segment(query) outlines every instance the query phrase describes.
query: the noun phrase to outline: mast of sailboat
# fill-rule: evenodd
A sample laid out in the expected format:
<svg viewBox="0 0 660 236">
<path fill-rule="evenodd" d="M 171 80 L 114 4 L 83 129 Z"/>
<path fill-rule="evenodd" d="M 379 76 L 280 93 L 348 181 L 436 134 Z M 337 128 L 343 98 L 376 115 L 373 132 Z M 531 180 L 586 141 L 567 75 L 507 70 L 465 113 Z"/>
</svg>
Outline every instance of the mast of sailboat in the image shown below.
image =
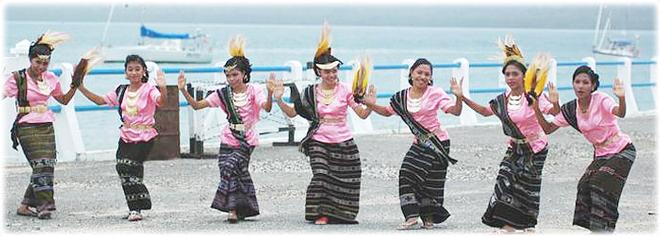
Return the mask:
<svg viewBox="0 0 660 236">
<path fill-rule="evenodd" d="M 608 30 L 610 26 L 610 20 L 611 12 L 609 12 L 607 18 L 605 25 L 603 29 L 600 41 L 598 47 L 601 48 Z"/>
<path fill-rule="evenodd" d="M 109 30 L 109 25 L 111 21 L 113 15 L 114 9 L 115 4 L 111 4 L 110 10 L 106 22 L 103 33 L 101 42 L 101 46 L 105 46 L 105 42 L 107 34 L 108 28 Z"/>
<path fill-rule="evenodd" d="M 598 37 L 600 29 L 601 18 L 602 16 L 603 6 L 601 3 L 599 10 L 596 25 L 594 35 L 593 47 L 596 47 L 598 44 Z"/>
</svg>

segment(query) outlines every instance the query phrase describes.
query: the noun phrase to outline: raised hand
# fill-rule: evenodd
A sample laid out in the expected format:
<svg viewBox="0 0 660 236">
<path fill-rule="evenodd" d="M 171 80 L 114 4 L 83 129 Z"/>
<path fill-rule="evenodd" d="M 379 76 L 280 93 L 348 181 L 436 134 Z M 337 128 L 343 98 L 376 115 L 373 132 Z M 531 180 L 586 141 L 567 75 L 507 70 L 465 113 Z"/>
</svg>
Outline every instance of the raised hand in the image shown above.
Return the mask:
<svg viewBox="0 0 660 236">
<path fill-rule="evenodd" d="M 376 96 L 376 89 L 374 85 L 373 84 L 369 86 L 367 92 L 364 97 L 363 99 L 363 103 L 367 105 L 371 105 L 375 104 L 377 99 Z"/>
<path fill-rule="evenodd" d="M 284 93 L 284 90 L 283 81 L 280 79 L 273 78 L 272 82 L 273 96 L 274 96 L 276 100 L 281 100 Z M 269 83 L 271 83 L 270 81 Z"/>
<path fill-rule="evenodd" d="M 275 73 L 270 73 L 269 77 L 266 82 L 267 82 L 266 87 L 268 92 L 272 94 L 276 86 L 276 78 Z"/>
<path fill-rule="evenodd" d="M 551 82 L 548 83 L 549 95 L 549 101 L 552 103 L 558 103 L 559 99 L 559 95 L 556 86 Z"/>
<path fill-rule="evenodd" d="M 623 97 L 625 96 L 625 92 L 622 81 L 620 79 L 616 78 L 614 79 L 613 92 L 617 97 Z"/>
<path fill-rule="evenodd" d="M 178 77 L 178 89 L 181 90 L 185 90 L 186 86 L 186 80 L 185 75 L 183 70 L 181 70 Z"/>
<path fill-rule="evenodd" d="M 163 71 L 158 69 L 156 79 L 156 84 L 160 87 L 165 87 L 166 85 L 165 75 Z"/>
<path fill-rule="evenodd" d="M 464 78 L 462 77 L 458 83 L 455 78 L 452 77 L 450 80 L 450 85 L 452 93 L 457 97 L 463 97 L 462 84 Z"/>
</svg>

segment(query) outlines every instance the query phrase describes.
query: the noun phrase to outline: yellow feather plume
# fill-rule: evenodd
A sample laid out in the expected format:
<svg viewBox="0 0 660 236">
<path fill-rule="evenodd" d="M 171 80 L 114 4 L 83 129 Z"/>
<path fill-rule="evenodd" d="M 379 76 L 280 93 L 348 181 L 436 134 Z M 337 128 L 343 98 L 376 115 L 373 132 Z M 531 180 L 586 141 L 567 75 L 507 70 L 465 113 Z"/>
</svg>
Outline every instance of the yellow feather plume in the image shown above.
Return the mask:
<svg viewBox="0 0 660 236">
<path fill-rule="evenodd" d="M 538 97 L 543 91 L 547 80 L 548 72 L 550 67 L 551 57 L 548 53 L 540 53 L 534 58 L 525 75 L 524 80 L 524 89 L 527 94 L 532 94 Z M 533 87 L 532 87 L 535 82 L 537 84 Z"/>
<path fill-rule="evenodd" d="M 520 50 L 516 44 L 515 41 L 511 35 L 506 35 L 504 39 L 498 38 L 497 44 L 502 51 L 503 53 L 504 59 L 503 63 L 506 63 L 511 60 L 515 60 L 523 64 L 525 64 L 523 56 Z"/>
<path fill-rule="evenodd" d="M 314 58 L 318 58 L 319 56 L 328 52 L 329 52 L 330 48 L 330 27 L 326 20 L 323 25 L 320 37 L 320 39 Z"/>
<path fill-rule="evenodd" d="M 49 45 L 50 48 L 53 49 L 58 45 L 71 38 L 68 34 L 60 32 L 53 32 L 47 31 L 47 32 L 43 34 L 39 37 L 35 43 L 36 44 L 44 44 Z"/>
<path fill-rule="evenodd" d="M 365 56 L 360 59 L 359 65 L 357 70 L 354 74 L 354 77 L 352 86 L 352 90 L 355 98 L 360 99 L 366 94 L 368 83 L 369 76 L 371 72 L 372 68 L 371 57 Z"/>
<path fill-rule="evenodd" d="M 245 43 L 245 39 L 240 35 L 238 35 L 233 38 L 231 38 L 228 44 L 228 49 L 230 56 L 235 57 L 239 56 L 244 57 L 245 55 L 244 51 Z"/>
</svg>

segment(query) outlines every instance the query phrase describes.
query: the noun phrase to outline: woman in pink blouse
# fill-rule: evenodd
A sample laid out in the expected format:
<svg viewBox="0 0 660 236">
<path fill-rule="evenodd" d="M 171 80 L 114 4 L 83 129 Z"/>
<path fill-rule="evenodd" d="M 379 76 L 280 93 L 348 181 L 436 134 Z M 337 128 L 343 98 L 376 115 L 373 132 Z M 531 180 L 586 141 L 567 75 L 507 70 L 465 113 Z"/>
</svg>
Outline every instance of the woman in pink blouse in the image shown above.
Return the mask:
<svg viewBox="0 0 660 236">
<path fill-rule="evenodd" d="M 360 118 L 365 119 L 372 111 L 356 102 L 349 86 L 339 82 L 338 74 L 341 61 L 333 56 L 330 51 L 329 34 L 329 26 L 326 25 L 322 34 L 321 41 L 314 57 L 314 71 L 321 82 L 306 87 L 301 96 L 296 89 L 291 91 L 294 107 L 282 102 L 283 88 L 279 80 L 274 94 L 277 103 L 281 110 L 289 117 L 299 115 L 310 121 L 310 127 L 305 138 L 301 142 L 301 151 L 310 158 L 310 163 L 313 174 L 312 180 L 307 188 L 305 211 L 305 220 L 312 221 L 319 226 L 330 223 L 353 224 L 357 223 L 356 218 L 359 208 L 359 202 L 361 178 L 361 171 L 359 151 L 353 139 L 347 120 L 348 107 L 354 110 Z"/>
<path fill-rule="evenodd" d="M 126 220 L 137 221 L 142 220 L 142 210 L 149 210 L 152 206 L 149 193 L 143 182 L 144 170 L 143 164 L 154 145 L 154 139 L 158 134 L 154 126 L 155 122 L 154 115 L 157 107 L 165 104 L 167 97 L 166 84 L 163 72 L 159 70 L 156 77 L 157 88 L 147 82 L 149 77 L 145 62 L 139 55 L 128 55 L 124 63 L 126 80 L 129 80 L 129 84 L 120 85 L 103 96 L 97 95 L 87 89 L 84 84 L 80 86 L 80 91 L 90 100 L 98 105 L 106 105 L 118 107 L 121 121 L 120 134 L 116 156 L 116 169 L 120 179 L 129 210 Z"/>
<path fill-rule="evenodd" d="M 53 123 L 55 115 L 48 107 L 48 101 L 51 97 L 61 104 L 67 105 L 75 93 L 78 84 L 72 83 L 68 92 L 63 93 L 58 77 L 48 69 L 52 53 L 56 45 L 68 39 L 68 35 L 55 32 L 46 32 L 30 45 L 28 55 L 30 62 L 30 67 L 12 73 L 5 81 L 2 98 L 15 97 L 17 101 L 17 116 L 14 122 L 11 132 L 12 147 L 16 150 L 19 143 L 32 169 L 31 178 L 23 199 L 17 210 L 18 215 L 38 217 L 40 219 L 50 219 L 52 214 L 56 209 L 53 195 L 54 169 L 56 162 L 56 147 Z"/>
<path fill-rule="evenodd" d="M 488 106 L 482 106 L 467 98 L 462 99 L 470 108 L 485 117 L 496 115 L 502 123 L 504 134 L 510 137 L 507 143 L 508 147 L 499 169 L 493 193 L 489 201 L 487 209 L 482 218 L 482 223 L 492 227 L 496 227 L 505 232 L 511 232 L 517 230 L 534 231 L 539 211 L 542 170 L 547 153 L 547 137 L 534 117 L 535 114 L 530 101 L 537 99 L 544 114 L 555 114 L 559 113 L 559 108 L 548 101 L 547 94 L 542 93 L 535 99 L 525 92 L 523 85 L 523 79 L 527 69 L 521 53 L 516 44 L 512 40 L 500 44 L 506 56 L 502 70 L 509 89 L 490 101 Z"/>
<path fill-rule="evenodd" d="M 415 61 L 410 68 L 408 81 L 411 87 L 398 92 L 392 96 L 389 106 L 381 106 L 376 104 L 376 94 L 375 87 L 371 86 L 367 97 L 364 102 L 367 106 L 380 115 L 388 117 L 394 114 L 398 114 L 409 127 L 415 136 L 413 143 L 403 160 L 399 173 L 399 191 L 400 205 L 406 221 L 400 225 L 398 229 L 410 229 L 418 223 L 417 219 L 421 218 L 423 222 L 422 227 L 428 229 L 433 228 L 434 223 L 444 222 L 450 215 L 443 205 L 444 199 L 444 186 L 448 165 L 457 162 L 449 154 L 450 141 L 446 130 L 442 128 L 437 115 L 439 110 L 457 116 L 461 114 L 463 98 L 461 84 L 454 79 L 450 81 L 452 93 L 456 96 L 455 102 L 440 88 L 434 87 L 432 77 L 433 71 L 432 64 L 423 57 Z"/>
<path fill-rule="evenodd" d="M 203 100 L 195 101 L 186 89 L 186 82 L 185 75 L 181 72 L 178 79 L 178 87 L 192 108 L 196 110 L 212 107 L 219 107 L 227 114 L 228 124 L 222 129 L 220 150 L 218 157 L 218 163 L 220 175 L 220 181 L 211 207 L 224 212 L 228 212 L 228 223 L 235 223 L 245 218 L 259 215 L 259 208 L 254 185 L 249 172 L 249 163 L 253 150 L 258 144 L 258 133 L 255 128 L 257 123 L 260 119 L 260 110 L 270 112 L 272 105 L 272 86 L 268 86 L 268 93 L 266 97 L 260 87 L 249 83 L 252 69 L 249 59 L 244 56 L 243 49 L 244 40 L 240 37 L 234 37 L 229 43 L 231 58 L 224 64 L 224 71 L 228 85 L 212 93 Z M 274 73 L 270 74 L 269 84 L 274 78 Z"/>
<path fill-rule="evenodd" d="M 601 92 L 596 92 L 599 85 L 599 76 L 589 66 L 580 66 L 574 72 L 572 85 L 577 98 L 561 106 L 561 115 L 557 115 L 552 123 L 548 123 L 535 105 L 536 117 L 546 134 L 552 133 L 560 127 L 572 126 L 576 130 L 581 133 L 594 148 L 594 159 L 584 173 L 577 186 L 578 190 L 574 215 L 573 224 L 580 226 L 595 232 L 605 232 L 614 231 L 619 214 L 617 209 L 621 194 L 630 170 L 636 156 L 636 151 L 629 136 L 621 132 L 617 122 L 617 117 L 624 118 L 626 111 L 624 90 L 620 80 L 616 79 L 612 90 L 618 99 L 618 104 L 606 94 Z M 558 105 L 558 95 L 551 96 L 551 102 Z M 551 85 L 550 90 L 551 94 L 557 94 L 556 88 Z"/>
</svg>

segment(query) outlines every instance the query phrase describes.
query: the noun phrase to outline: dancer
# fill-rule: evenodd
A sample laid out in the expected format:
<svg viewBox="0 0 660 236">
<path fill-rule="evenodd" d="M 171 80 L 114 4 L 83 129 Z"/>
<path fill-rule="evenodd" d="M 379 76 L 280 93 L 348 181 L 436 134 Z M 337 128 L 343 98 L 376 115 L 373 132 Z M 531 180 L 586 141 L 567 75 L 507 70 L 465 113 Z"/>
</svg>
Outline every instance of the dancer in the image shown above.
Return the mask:
<svg viewBox="0 0 660 236">
<path fill-rule="evenodd" d="M 421 228 L 432 229 L 435 223 L 443 223 L 450 215 L 443 205 L 444 199 L 444 186 L 448 164 L 457 162 L 449 156 L 450 139 L 447 132 L 441 125 L 437 117 L 439 110 L 453 115 L 460 116 L 462 109 L 462 79 L 458 83 L 453 77 L 450 81 L 452 93 L 456 96 L 455 102 L 440 88 L 433 86 L 433 68 L 431 63 L 423 58 L 419 58 L 410 67 L 408 83 L 412 86 L 394 94 L 391 98 L 389 106 L 381 106 L 376 104 L 376 89 L 372 84 L 364 103 L 375 112 L 386 117 L 396 114 L 407 124 L 415 137 L 409 150 L 406 154 L 399 172 L 399 200 L 405 220 L 397 229 L 410 229 L 418 223 L 417 219 L 421 217 L 423 223 Z"/>
<path fill-rule="evenodd" d="M 124 218 L 130 221 L 139 221 L 143 219 L 142 210 L 148 210 L 152 208 L 151 197 L 143 181 L 144 177 L 144 164 L 154 144 L 154 140 L 158 134 L 154 127 L 155 121 L 154 116 L 157 108 L 165 104 L 167 100 L 166 82 L 162 71 L 157 72 L 156 81 L 157 87 L 147 83 L 149 77 L 145 61 L 139 55 L 130 55 L 126 57 L 124 66 L 125 70 L 125 78 L 130 82 L 118 86 L 104 96 L 100 96 L 90 91 L 82 84 L 79 89 L 88 99 L 98 105 L 106 105 L 117 107 L 122 124 L 120 128 L 120 135 L 116 157 L 116 170 L 120 178 L 122 187 L 129 210 L 128 215 Z"/>
<path fill-rule="evenodd" d="M 301 142 L 301 151 L 310 158 L 310 163 L 313 175 L 312 179 L 307 189 L 305 209 L 305 220 L 312 221 L 318 225 L 324 225 L 330 223 L 355 224 L 359 208 L 359 202 L 361 179 L 361 168 L 359 152 L 347 122 L 348 106 L 352 108 L 360 118 L 366 119 L 371 111 L 356 102 L 350 87 L 340 82 L 338 76 L 339 66 L 343 63 L 331 54 L 330 41 L 330 29 L 326 22 L 323 27 L 320 42 L 314 57 L 314 71 L 321 82 L 306 87 L 302 94 L 302 99 L 296 89 L 291 91 L 294 107 L 282 101 L 283 89 L 282 82 L 278 80 L 274 95 L 277 103 L 281 110 L 289 117 L 301 116 L 310 121 L 310 127 L 305 137 Z"/>
<path fill-rule="evenodd" d="M 4 90 L 2 98 L 9 97 L 16 97 L 17 115 L 11 130 L 12 147 L 16 149 L 20 145 L 32 170 L 30 181 L 25 192 L 24 197 L 17 210 L 17 215 L 37 217 L 41 219 L 50 219 L 56 209 L 54 198 L 54 168 L 56 164 L 56 145 L 53 124 L 55 117 L 54 113 L 48 107 L 48 101 L 52 96 L 59 104 L 67 105 L 75 93 L 82 78 L 79 74 L 72 82 L 68 91 L 63 93 L 58 77 L 48 70 L 52 54 L 56 46 L 70 38 L 68 34 L 50 31 L 43 34 L 34 42 L 29 47 L 28 55 L 30 63 L 29 67 L 12 73 L 4 83 Z"/>
<path fill-rule="evenodd" d="M 257 202 L 255 188 L 248 169 L 251 155 L 254 149 L 258 144 L 258 134 L 255 127 L 260 118 L 259 114 L 261 109 L 269 113 L 272 107 L 272 86 L 275 76 L 272 72 L 268 81 L 266 98 L 261 88 L 249 83 L 251 76 L 251 64 L 244 54 L 244 46 L 245 42 L 242 37 L 238 36 L 229 41 L 229 50 L 231 58 L 224 64 L 224 72 L 226 76 L 228 85 L 210 94 L 205 100 L 195 101 L 186 89 L 186 81 L 184 73 L 180 73 L 178 80 L 178 88 L 195 111 L 208 107 L 220 107 L 227 115 L 228 125 L 223 128 L 222 135 L 222 142 L 218 156 L 218 163 L 220 175 L 220 181 L 211 207 L 229 213 L 227 219 L 229 223 L 236 223 L 244 218 L 259 215 L 259 207 Z"/>
<path fill-rule="evenodd" d="M 618 104 L 610 97 L 604 93 L 596 91 L 599 85 L 599 76 L 589 66 L 580 66 L 574 71 L 572 81 L 573 89 L 577 98 L 561 106 L 561 115 L 557 115 L 552 123 L 547 122 L 535 103 L 536 118 L 547 135 L 562 127 L 571 126 L 580 133 L 594 146 L 594 158 L 579 181 L 573 221 L 573 225 L 577 225 L 595 232 L 609 232 L 614 231 L 618 217 L 618 203 L 631 167 L 636 157 L 636 150 L 629 136 L 621 132 L 616 117 L 624 118 L 626 113 L 625 92 L 620 80 L 614 79 L 613 93 L 618 97 Z M 550 85 L 550 101 L 558 105 L 558 94 L 555 86 Z"/>
<path fill-rule="evenodd" d="M 503 41 L 498 42 L 506 57 L 502 69 L 509 89 L 490 101 L 488 107 L 482 106 L 467 98 L 462 99 L 471 108 L 483 116 L 496 115 L 502 123 L 504 134 L 510 137 L 507 150 L 501 163 L 493 193 L 489 201 L 487 209 L 482 218 L 482 222 L 489 226 L 499 228 L 503 231 L 510 232 L 517 230 L 534 231 L 537 220 L 539 209 L 542 169 L 548 151 L 547 146 L 547 137 L 538 123 L 534 118 L 534 112 L 530 102 L 531 98 L 537 97 L 543 114 L 555 114 L 559 113 L 559 108 L 548 101 L 547 94 L 540 92 L 536 87 L 525 92 L 523 77 L 527 72 L 536 74 L 536 70 L 528 72 L 522 55 L 512 38 L 508 37 Z"/>
</svg>

